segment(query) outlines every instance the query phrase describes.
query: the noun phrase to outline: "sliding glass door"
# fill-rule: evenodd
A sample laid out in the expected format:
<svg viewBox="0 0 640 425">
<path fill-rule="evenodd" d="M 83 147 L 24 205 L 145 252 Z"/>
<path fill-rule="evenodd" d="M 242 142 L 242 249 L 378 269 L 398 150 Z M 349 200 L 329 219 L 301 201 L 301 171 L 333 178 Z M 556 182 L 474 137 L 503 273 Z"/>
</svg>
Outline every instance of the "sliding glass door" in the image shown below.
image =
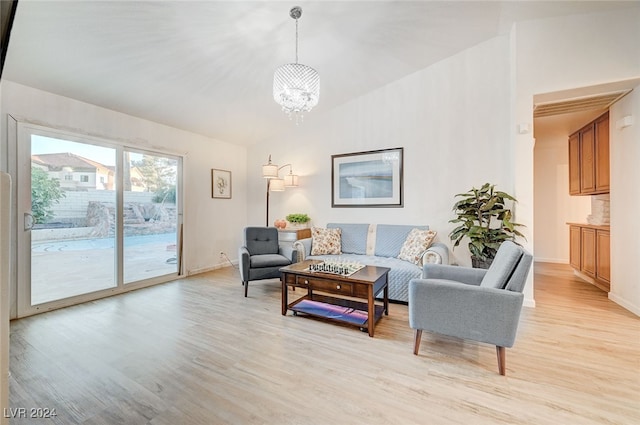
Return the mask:
<svg viewBox="0 0 640 425">
<path fill-rule="evenodd" d="M 177 207 L 176 203 L 178 166 L 177 159 L 154 154 L 125 151 L 124 170 L 124 202 L 123 217 L 124 253 L 124 283 L 128 284 L 142 280 L 178 272 L 177 246 Z"/>
<path fill-rule="evenodd" d="M 136 150 L 112 144 L 107 141 L 57 131 L 29 124 L 19 124 L 17 128 L 18 174 L 18 200 L 19 222 L 18 259 L 18 316 L 25 316 L 36 312 L 73 304 L 172 279 L 179 274 L 180 245 L 178 239 L 181 218 L 179 197 L 181 158 L 159 153 Z"/>
<path fill-rule="evenodd" d="M 31 134 L 31 211 L 26 218 L 31 220 L 31 304 L 36 305 L 115 287 L 117 283 L 115 271 L 115 233 L 116 195 L 113 176 L 116 158 L 116 149 L 57 138 Z"/>
</svg>

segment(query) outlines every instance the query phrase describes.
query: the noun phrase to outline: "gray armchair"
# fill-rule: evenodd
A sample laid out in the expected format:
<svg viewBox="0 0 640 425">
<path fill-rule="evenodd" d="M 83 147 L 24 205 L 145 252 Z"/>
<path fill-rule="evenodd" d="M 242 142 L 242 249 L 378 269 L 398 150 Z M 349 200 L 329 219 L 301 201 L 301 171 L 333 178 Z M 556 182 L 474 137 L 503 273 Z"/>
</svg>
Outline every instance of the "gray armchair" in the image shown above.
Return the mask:
<svg viewBox="0 0 640 425">
<path fill-rule="evenodd" d="M 523 301 L 523 291 L 532 261 L 532 255 L 510 240 L 502 243 L 489 270 L 433 264 L 425 264 L 423 270 L 423 278 L 410 280 L 408 301 L 410 327 L 415 330 L 414 354 L 418 355 L 423 330 L 465 339 L 492 344 L 496 346 L 499 374 L 506 375 L 506 347 L 512 347 L 514 343 Z"/>
<path fill-rule="evenodd" d="M 278 239 L 278 233 L 276 228 L 272 227 L 248 227 L 244 229 L 244 245 L 239 248 L 239 265 L 242 282 L 244 289 L 244 296 L 247 297 L 248 287 L 249 281 L 274 278 L 280 278 L 280 268 L 291 264 L 292 248 L 288 246 L 280 247 Z"/>
</svg>

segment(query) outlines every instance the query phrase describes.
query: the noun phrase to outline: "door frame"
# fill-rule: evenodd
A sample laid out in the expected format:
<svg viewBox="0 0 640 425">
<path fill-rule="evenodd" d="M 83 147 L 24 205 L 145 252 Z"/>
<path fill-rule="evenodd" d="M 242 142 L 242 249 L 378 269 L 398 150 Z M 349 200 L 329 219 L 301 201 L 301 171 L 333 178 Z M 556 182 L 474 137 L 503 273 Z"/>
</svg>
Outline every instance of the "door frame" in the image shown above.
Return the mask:
<svg viewBox="0 0 640 425">
<path fill-rule="evenodd" d="M 78 304 L 174 280 L 182 275 L 180 265 L 184 262 L 179 260 L 176 272 L 135 282 L 123 284 L 123 219 L 122 215 L 124 194 L 123 187 L 123 176 L 121 172 L 116 171 L 116 239 L 115 243 L 116 271 L 116 286 L 106 289 L 31 306 L 31 232 L 25 230 L 25 213 L 31 211 L 31 186 L 30 182 L 31 164 L 31 144 L 29 135 L 33 133 L 81 143 L 90 143 L 116 150 L 116 170 L 122 170 L 124 151 L 166 156 L 177 160 L 178 164 L 176 187 L 176 206 L 177 210 L 176 223 L 178 243 L 182 238 L 183 208 L 183 187 L 184 175 L 183 171 L 184 155 L 156 150 L 150 150 L 116 142 L 107 138 L 88 135 L 75 131 L 63 130 L 9 117 L 9 149 L 13 151 L 15 169 L 11 170 L 12 176 L 16 179 L 15 190 L 16 207 L 13 219 L 16 244 L 16 258 L 12 261 L 15 265 L 15 291 L 11 301 L 15 303 L 15 309 L 12 313 L 12 318 L 19 318 Z M 179 259 L 183 258 L 181 244 L 177 243 L 176 254 Z"/>
</svg>

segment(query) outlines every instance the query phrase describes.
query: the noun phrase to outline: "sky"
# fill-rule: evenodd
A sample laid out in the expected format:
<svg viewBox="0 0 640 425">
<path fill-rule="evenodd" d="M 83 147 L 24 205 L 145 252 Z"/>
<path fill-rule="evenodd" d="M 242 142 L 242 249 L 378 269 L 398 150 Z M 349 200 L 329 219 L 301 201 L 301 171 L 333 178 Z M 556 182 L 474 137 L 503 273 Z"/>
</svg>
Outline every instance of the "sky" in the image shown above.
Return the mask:
<svg viewBox="0 0 640 425">
<path fill-rule="evenodd" d="M 115 166 L 116 160 L 116 149 L 85 143 L 75 142 L 32 134 L 31 155 L 55 153 L 71 153 L 97 162 L 107 166 Z M 131 153 L 131 160 L 139 160 L 143 157 L 141 154 Z"/>
</svg>

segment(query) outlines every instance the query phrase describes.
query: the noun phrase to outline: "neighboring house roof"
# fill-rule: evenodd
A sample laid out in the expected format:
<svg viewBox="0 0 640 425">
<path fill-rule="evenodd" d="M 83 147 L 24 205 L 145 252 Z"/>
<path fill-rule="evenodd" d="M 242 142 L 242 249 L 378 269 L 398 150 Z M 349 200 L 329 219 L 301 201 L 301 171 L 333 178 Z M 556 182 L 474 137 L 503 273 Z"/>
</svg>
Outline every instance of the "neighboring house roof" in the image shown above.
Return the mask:
<svg viewBox="0 0 640 425">
<path fill-rule="evenodd" d="M 42 160 L 36 155 L 32 155 L 31 159 L 32 163 L 34 163 L 41 166 L 46 166 L 45 162 Z"/>
<path fill-rule="evenodd" d="M 65 167 L 69 167 L 74 171 L 94 171 L 99 168 L 104 169 L 111 169 L 111 167 L 106 166 L 95 161 L 67 152 L 68 153 L 62 153 L 42 154 L 32 155 L 31 159 L 35 163 L 46 166 L 51 170 L 61 170 Z"/>
</svg>

